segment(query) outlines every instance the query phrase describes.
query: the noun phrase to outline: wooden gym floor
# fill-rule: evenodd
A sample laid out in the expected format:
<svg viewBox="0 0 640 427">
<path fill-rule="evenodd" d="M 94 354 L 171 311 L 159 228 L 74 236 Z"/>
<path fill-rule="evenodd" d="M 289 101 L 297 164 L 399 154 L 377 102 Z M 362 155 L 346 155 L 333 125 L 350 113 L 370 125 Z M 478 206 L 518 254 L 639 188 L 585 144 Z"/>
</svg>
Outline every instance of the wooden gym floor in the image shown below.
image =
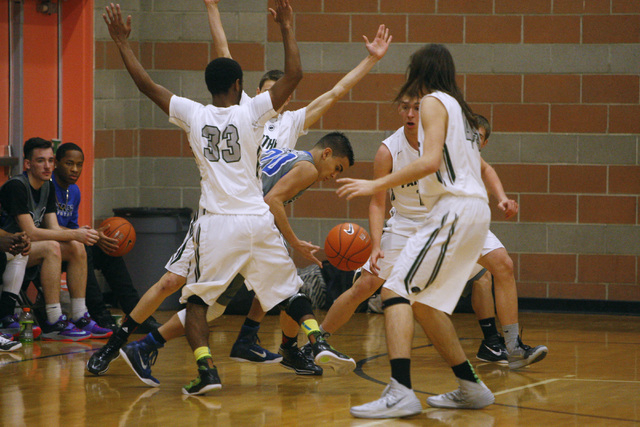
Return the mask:
<svg viewBox="0 0 640 427">
<path fill-rule="evenodd" d="M 474 358 L 482 337 L 473 314 L 454 314 L 453 319 L 464 348 L 479 374 L 496 396 L 496 403 L 482 410 L 444 410 L 427 407 L 425 397 L 453 390 L 457 386 L 453 374 L 427 340 L 422 330 L 416 329 L 412 359 L 413 386 L 425 409 L 420 415 L 400 420 L 361 420 L 350 417 L 349 407 L 377 399 L 390 375 L 385 343 L 383 315 L 359 313 L 329 342 L 358 361 L 357 371 L 339 378 L 329 371 L 322 377 L 300 377 L 278 365 L 258 365 L 232 361 L 227 356 L 243 321 L 242 316 L 222 316 L 212 328 L 211 345 L 223 384 L 223 389 L 200 397 L 183 397 L 180 387 L 196 377 L 193 356 L 184 337 L 170 342 L 161 351 L 152 373 L 162 382 L 159 388 L 150 388 L 139 381 L 123 360 L 115 360 L 106 375 L 98 377 L 86 373 L 85 365 L 91 353 L 105 342 L 96 340 L 74 343 L 36 342 L 32 347 L 11 353 L 0 353 L 0 426 L 93 426 L 202 425 L 237 426 L 310 426 L 322 425 L 355 426 L 393 425 L 474 426 L 613 426 L 640 425 L 640 317 L 565 314 L 521 313 L 520 323 L 524 328 L 524 342 L 531 345 L 543 344 L 549 347 L 549 355 L 540 363 L 513 372 L 501 365 L 481 363 Z M 269 316 L 264 321 L 260 335 L 263 346 L 275 351 L 281 339 L 276 316 Z M 155 317 L 165 321 L 173 312 L 161 312 Z"/>
</svg>

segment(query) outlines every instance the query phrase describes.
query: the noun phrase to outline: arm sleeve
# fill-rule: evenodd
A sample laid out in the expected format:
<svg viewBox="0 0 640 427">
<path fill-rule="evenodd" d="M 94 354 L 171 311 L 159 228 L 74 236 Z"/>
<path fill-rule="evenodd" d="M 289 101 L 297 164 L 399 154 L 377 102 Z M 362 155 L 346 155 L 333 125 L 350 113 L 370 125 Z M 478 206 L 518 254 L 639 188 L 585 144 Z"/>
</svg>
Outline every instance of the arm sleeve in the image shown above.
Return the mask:
<svg viewBox="0 0 640 427">
<path fill-rule="evenodd" d="M 270 95 L 268 91 L 255 96 L 247 105 L 248 110 L 249 109 L 250 118 L 252 126 L 263 128 L 267 121 L 277 114 L 273 107 Z"/>
<path fill-rule="evenodd" d="M 201 104 L 183 97 L 173 95 L 170 101 L 169 114 L 169 122 L 178 126 L 186 132 L 190 132 L 190 120 L 196 110 L 203 107 Z"/>
</svg>

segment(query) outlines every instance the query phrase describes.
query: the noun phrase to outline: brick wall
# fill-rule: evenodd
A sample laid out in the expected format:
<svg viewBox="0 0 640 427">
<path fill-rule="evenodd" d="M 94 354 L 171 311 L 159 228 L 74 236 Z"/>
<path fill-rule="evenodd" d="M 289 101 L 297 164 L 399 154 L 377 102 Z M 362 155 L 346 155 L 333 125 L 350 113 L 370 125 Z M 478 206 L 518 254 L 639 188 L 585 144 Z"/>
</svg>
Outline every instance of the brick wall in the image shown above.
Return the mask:
<svg viewBox="0 0 640 427">
<path fill-rule="evenodd" d="M 299 147 L 308 148 L 327 131 L 342 130 L 353 140 L 357 163 L 346 176 L 370 177 L 372 160 L 380 141 L 400 124 L 391 100 L 403 80 L 409 55 L 426 42 L 444 43 L 452 50 L 465 96 L 473 109 L 489 118 L 495 131 L 482 156 L 496 168 L 508 194 L 521 204 L 518 217 L 504 222 L 493 206 L 492 228 L 514 258 L 520 297 L 640 301 L 640 2 L 627 0 L 373 0 L 293 0 L 296 33 L 306 74 L 290 106 L 298 109 L 329 88 L 366 55 L 361 35 L 372 37 L 379 23 L 388 25 L 395 39 L 388 53 L 372 72 L 302 138 Z M 95 115 L 95 146 L 96 158 L 95 199 L 96 217 L 110 216 L 111 208 L 125 206 L 196 207 L 198 197 L 198 177 L 184 134 L 168 123 L 163 113 L 137 92 L 121 63 L 100 16 L 105 0 L 96 1 Z M 142 62 L 154 79 L 176 93 L 207 103 L 208 99 L 202 69 L 213 58 L 204 6 L 200 1 L 141 0 L 127 3 L 126 13 L 133 14 L 133 40 Z M 221 1 L 220 8 L 231 51 L 245 70 L 245 88 L 251 95 L 263 70 L 283 67 L 283 53 L 277 28 L 266 15 L 267 0 Z M 367 200 L 344 201 L 334 197 L 335 184 L 315 185 L 288 209 L 298 236 L 321 244 L 331 226 L 348 219 L 367 226 Z"/>
</svg>

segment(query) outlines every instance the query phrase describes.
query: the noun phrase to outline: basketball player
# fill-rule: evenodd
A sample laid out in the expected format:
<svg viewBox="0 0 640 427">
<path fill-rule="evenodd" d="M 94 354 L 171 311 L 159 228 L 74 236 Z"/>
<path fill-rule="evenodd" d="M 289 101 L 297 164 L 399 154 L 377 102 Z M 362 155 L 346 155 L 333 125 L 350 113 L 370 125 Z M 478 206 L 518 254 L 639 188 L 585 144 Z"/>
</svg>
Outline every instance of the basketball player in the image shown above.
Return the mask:
<svg viewBox="0 0 640 427">
<path fill-rule="evenodd" d="M 340 132 L 333 132 L 322 137 L 309 152 L 284 149 L 270 149 L 261 157 L 262 181 L 264 197 L 275 219 L 275 223 L 285 239 L 293 248 L 299 245 L 299 240 L 291 228 L 285 212 L 285 205 L 299 198 L 305 190 L 314 183 L 333 179 L 354 164 L 353 153 L 349 140 Z M 151 375 L 151 366 L 155 362 L 158 350 L 168 341 L 184 334 L 185 309 L 176 314 L 156 332 L 152 331 L 143 338 L 125 345 L 119 352 L 139 378 L 146 384 L 154 387 L 159 385 L 159 381 Z M 279 350 L 281 357 L 279 361 L 285 368 L 290 369 L 301 375 L 321 375 L 324 371 L 310 359 L 301 355 L 297 345 L 297 329 L 294 323 L 295 336 L 287 336 L 283 329 L 282 343 Z M 207 312 L 207 321 L 210 322 L 222 314 L 226 305 L 220 301 L 229 301 L 244 283 L 244 278 L 235 279 L 225 292 Z M 345 364 L 345 373 L 355 369 L 355 361 L 351 360 L 351 365 Z M 281 312 L 281 323 L 292 322 L 289 316 Z M 311 257 L 320 247 L 312 246 Z M 250 340 L 241 333 L 239 340 Z M 262 359 L 266 356 L 257 354 Z M 251 331 L 246 335 L 253 335 Z"/>
<path fill-rule="evenodd" d="M 477 265 L 472 272 L 469 282 L 472 286 L 472 304 L 485 338 L 481 344 L 477 354 L 478 359 L 489 362 L 508 363 L 513 370 L 542 360 L 548 351 L 545 346 L 532 347 L 523 344 L 518 334 L 517 295 L 512 262 L 504 247 L 493 233 L 489 230 Z M 331 306 L 319 329 L 327 339 L 349 320 L 359 305 L 379 289 L 388 277 L 409 237 L 415 233 L 422 219 L 428 213 L 421 202 L 416 185 L 402 185 L 391 189 L 391 217 L 384 226 L 386 206 L 386 191 L 380 192 L 372 196 L 369 209 L 369 220 L 372 242 L 372 254 L 353 286 L 343 293 Z M 419 116 L 419 99 L 406 96 L 399 102 L 399 109 L 404 125 L 382 143 L 374 160 L 374 179 L 401 169 L 419 157 L 417 120 Z M 498 201 L 498 208 L 504 212 L 506 220 L 516 214 L 518 209 L 517 203 L 507 197 L 499 178 L 494 169 L 481 158 L 481 175 L 486 188 Z M 491 288 L 491 272 L 496 278 L 496 304 L 505 335 L 515 333 L 508 353 L 503 339 L 497 331 L 495 321 L 495 310 Z M 491 129 L 487 119 L 480 115 L 476 115 L 482 150 L 487 145 Z M 310 348 L 306 344 L 301 350 L 308 355 Z"/>
<path fill-rule="evenodd" d="M 192 224 L 192 232 L 169 262 L 166 268 L 176 276 L 186 278 L 181 300 L 187 304 L 185 328 L 188 341 L 194 353 L 198 368 L 198 377 L 183 388 L 183 394 L 194 395 L 222 387 L 208 345 L 209 329 L 206 320 L 206 312 L 239 272 L 253 289 L 266 310 L 283 302 L 287 312 L 306 332 L 313 343 L 317 362 L 340 366 L 344 361 L 344 356 L 334 350 L 320 335 L 310 302 L 304 295 L 296 293 L 302 284 L 281 240 L 261 191 L 258 159 L 261 149 L 259 144 L 264 124 L 291 94 L 302 77 L 299 54 L 292 30 L 292 10 L 287 0 L 277 0 L 277 11 L 270 9 L 271 14 L 280 26 L 285 48 L 285 74 L 266 94 L 262 94 L 242 106 L 238 105 L 242 94 L 242 71 L 237 62 L 227 58 L 217 58 L 206 67 L 205 78 L 214 105 L 205 106 L 174 95 L 165 88 L 152 81 L 135 56 L 127 40 L 131 30 L 131 17 L 123 21 L 119 5 L 108 7 L 103 17 L 120 52 L 126 67 L 139 89 L 169 115 L 171 121 L 186 131 L 202 177 L 200 206 Z M 121 329 L 137 326 L 126 319 Z"/>
<path fill-rule="evenodd" d="M 392 40 L 389 29 L 380 24 L 376 35 L 371 42 L 363 35 L 368 55 L 352 70 L 348 73 L 330 90 L 316 98 L 307 106 L 294 111 L 283 111 L 289 100 L 278 110 L 278 115 L 270 120 L 265 126 L 262 144 L 263 149 L 280 148 L 294 148 L 298 138 L 307 133 L 308 129 L 320 119 L 331 107 L 348 93 L 373 67 L 385 55 Z M 278 356 L 258 345 L 258 334 L 260 323 L 266 314 L 261 308 L 259 301 L 254 298 L 249 313 L 229 356 L 235 359 L 261 363 L 272 363 L 279 360 Z M 220 0 L 204 0 L 207 10 L 214 51 L 217 56 L 231 58 L 231 54 L 221 20 L 218 4 Z M 278 70 L 270 70 L 261 79 L 256 93 L 259 94 L 269 89 L 283 73 Z M 303 257 L 320 266 L 320 261 L 306 251 L 299 251 Z M 296 373 L 307 374 L 307 369 L 304 369 Z M 322 371 L 316 366 L 315 372 Z"/>
<path fill-rule="evenodd" d="M 41 265 L 40 278 L 45 300 L 46 319 L 42 324 L 42 338 L 46 340 L 69 341 L 85 340 L 92 336 L 92 330 L 85 321 L 81 324 L 89 330 L 79 329 L 62 312 L 60 301 L 60 281 L 63 261 L 67 263 L 67 282 L 71 298 L 71 319 L 85 319 L 89 318 L 85 301 L 87 266 L 84 244 L 93 245 L 99 240 L 97 231 L 87 226 L 72 230 L 62 229 L 58 224 L 56 213 L 56 202 L 54 184 L 50 181 L 54 166 L 53 144 L 49 141 L 35 137 L 26 141 L 24 146 L 25 172 L 12 178 L 4 184 L 0 190 L 0 203 L 3 209 L 3 229 L 10 232 L 25 231 L 31 241 L 31 249 L 26 267 Z M 19 292 L 19 286 L 14 292 Z"/>
<path fill-rule="evenodd" d="M 385 313 L 386 333 L 392 376 L 390 383 L 379 400 L 351 408 L 352 415 L 365 418 L 386 418 L 408 416 L 421 413 L 422 407 L 412 388 L 410 372 L 410 358 L 414 315 L 440 354 L 451 367 L 460 385 L 456 391 L 426 399 L 431 406 L 453 408 L 482 408 L 494 402 L 494 395 L 477 376 L 465 355 L 449 316 L 455 307 L 468 277 L 480 254 L 490 220 L 487 193 L 482 181 L 477 120 L 464 100 L 455 80 L 455 67 L 450 53 L 444 46 L 433 44 L 422 48 L 411 56 L 407 79 L 396 99 L 420 97 L 418 132 L 420 157 L 399 170 L 372 181 L 341 179 L 344 185 L 338 189 L 338 195 L 350 199 L 356 196 L 372 195 L 393 187 L 417 183 L 420 200 L 427 212 L 418 229 L 408 240 L 382 289 L 382 300 Z"/>
</svg>

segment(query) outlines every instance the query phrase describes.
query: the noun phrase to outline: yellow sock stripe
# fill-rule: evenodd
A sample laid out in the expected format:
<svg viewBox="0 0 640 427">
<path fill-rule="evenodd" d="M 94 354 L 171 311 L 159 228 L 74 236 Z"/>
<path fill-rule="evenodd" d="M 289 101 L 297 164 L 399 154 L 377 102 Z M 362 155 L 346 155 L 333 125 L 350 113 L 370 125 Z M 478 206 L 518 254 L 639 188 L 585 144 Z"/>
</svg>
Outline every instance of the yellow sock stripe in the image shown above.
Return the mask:
<svg viewBox="0 0 640 427">
<path fill-rule="evenodd" d="M 212 358 L 211 353 L 209 347 L 205 346 L 197 348 L 194 352 L 194 355 L 196 359 L 196 361 L 198 361 L 203 358 L 206 357 Z"/>
<path fill-rule="evenodd" d="M 303 322 L 301 326 L 307 335 L 308 335 L 314 332 L 320 332 L 318 322 L 314 319 L 308 319 Z"/>
</svg>

